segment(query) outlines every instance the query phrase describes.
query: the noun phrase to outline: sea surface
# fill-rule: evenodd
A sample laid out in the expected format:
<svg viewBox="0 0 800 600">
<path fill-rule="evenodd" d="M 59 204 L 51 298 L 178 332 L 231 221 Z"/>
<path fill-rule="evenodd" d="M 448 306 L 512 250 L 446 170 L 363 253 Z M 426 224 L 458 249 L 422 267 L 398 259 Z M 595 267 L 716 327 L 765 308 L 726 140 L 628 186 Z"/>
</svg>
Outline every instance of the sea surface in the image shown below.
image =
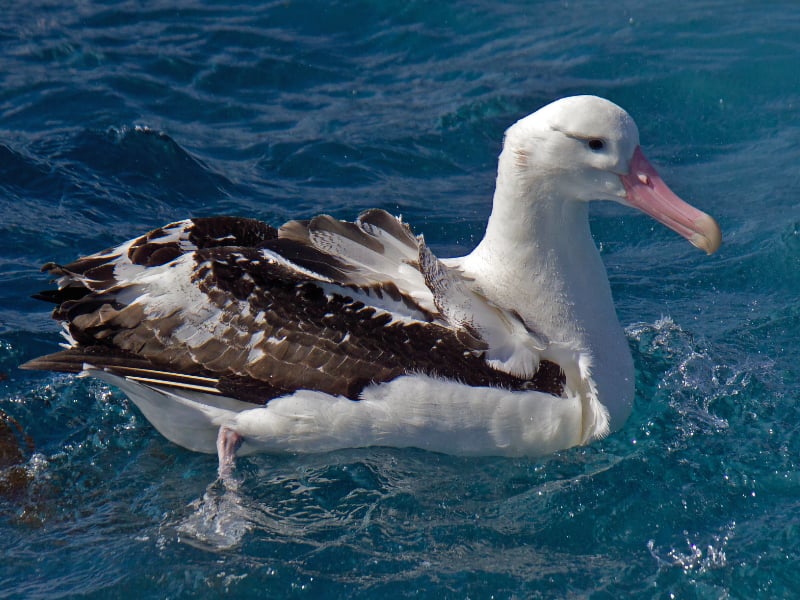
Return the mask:
<svg viewBox="0 0 800 600">
<path fill-rule="evenodd" d="M 496 2 L 360 1 L 206 2 L 33 0 L 3 3 L 0 37 L 0 571 L 0 598 L 605 598 L 783 598 L 800 594 L 800 100 L 800 3 L 725 0 Z M 240 488 L 233 494 L 214 484 L 217 458 L 185 451 L 163 439 L 121 393 L 89 378 L 17 370 L 21 362 L 56 349 L 61 338 L 46 306 L 30 296 L 48 285 L 38 268 L 47 261 L 65 262 L 186 216 L 229 214 L 257 217 L 273 224 L 322 212 L 349 219 L 373 205 L 404 215 L 442 257 L 467 252 L 479 240 L 488 215 L 502 133 L 513 122 L 556 98 L 577 93 L 601 94 L 626 108 L 638 122 L 645 151 L 677 194 L 718 218 L 725 237 L 721 250 L 709 258 L 655 221 L 617 205 L 597 202 L 590 216 L 637 368 L 636 407 L 624 428 L 600 442 L 537 459 L 459 458 L 411 449 L 368 448 L 321 455 L 258 456 L 239 460 Z"/>
</svg>

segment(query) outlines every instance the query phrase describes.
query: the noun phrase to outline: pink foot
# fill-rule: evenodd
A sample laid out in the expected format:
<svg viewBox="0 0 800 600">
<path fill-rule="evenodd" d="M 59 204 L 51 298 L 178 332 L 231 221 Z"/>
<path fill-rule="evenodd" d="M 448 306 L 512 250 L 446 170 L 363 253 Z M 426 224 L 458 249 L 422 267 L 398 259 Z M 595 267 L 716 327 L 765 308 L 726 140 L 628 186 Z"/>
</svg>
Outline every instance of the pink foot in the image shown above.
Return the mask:
<svg viewBox="0 0 800 600">
<path fill-rule="evenodd" d="M 232 482 L 232 472 L 235 465 L 235 453 L 241 445 L 243 441 L 243 437 L 233 430 L 221 425 L 218 433 L 217 442 L 217 449 L 219 462 L 218 471 L 219 478 L 226 484 Z"/>
</svg>

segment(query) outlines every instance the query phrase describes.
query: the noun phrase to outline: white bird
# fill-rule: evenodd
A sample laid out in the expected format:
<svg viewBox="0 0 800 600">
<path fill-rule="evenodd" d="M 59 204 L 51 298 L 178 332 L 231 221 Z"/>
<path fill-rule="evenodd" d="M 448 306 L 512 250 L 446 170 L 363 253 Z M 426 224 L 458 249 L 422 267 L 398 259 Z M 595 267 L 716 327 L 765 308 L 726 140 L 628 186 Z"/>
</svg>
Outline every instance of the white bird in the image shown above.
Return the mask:
<svg viewBox="0 0 800 600">
<path fill-rule="evenodd" d="M 365 212 L 353 224 L 322 215 L 308 221 L 290 221 L 277 230 L 256 220 L 227 217 L 190 219 L 173 223 L 116 247 L 62 266 L 51 263 L 44 268 L 57 278 L 58 288 L 38 295 L 57 304 L 53 316 L 64 324 L 65 350 L 27 362 L 25 368 L 87 373 L 122 389 L 163 436 L 190 450 L 219 454 L 220 476 L 229 477 L 235 456 L 261 452 L 322 452 L 348 447 L 382 446 L 413 447 L 461 455 L 537 456 L 595 440 L 622 426 L 632 409 L 635 372 L 626 339 L 616 315 L 606 273 L 588 226 L 588 202 L 606 199 L 644 211 L 710 254 L 721 244 L 718 223 L 673 194 L 643 155 L 635 122 L 621 107 L 595 96 L 563 98 L 518 121 L 507 130 L 499 164 L 492 210 L 482 242 L 466 257 L 439 260 L 404 222 L 379 209 Z"/>
</svg>

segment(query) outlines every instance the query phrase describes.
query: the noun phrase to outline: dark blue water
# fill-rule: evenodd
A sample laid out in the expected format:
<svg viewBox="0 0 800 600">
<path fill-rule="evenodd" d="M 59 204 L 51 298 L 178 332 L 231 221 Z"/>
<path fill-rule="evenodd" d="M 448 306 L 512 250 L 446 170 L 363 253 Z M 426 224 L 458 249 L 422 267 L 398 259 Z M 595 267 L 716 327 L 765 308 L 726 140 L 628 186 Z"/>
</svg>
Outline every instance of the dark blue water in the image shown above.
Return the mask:
<svg viewBox="0 0 800 600">
<path fill-rule="evenodd" d="M 250 3 L 82 2 L 48 1 L 6 3 L 0 28 L 0 507 L 0 598 L 117 597 L 417 597 L 458 598 L 594 597 L 715 598 L 792 597 L 800 587 L 800 412 L 798 408 L 800 304 L 800 6 L 796 2 L 640 1 L 393 3 L 359 1 Z M 638 121 L 645 150 L 676 192 L 718 218 L 724 232 L 724 247 L 710 259 L 644 216 L 608 204 L 594 207 L 592 221 L 637 365 L 637 405 L 625 428 L 602 442 L 537 460 L 461 459 L 413 450 L 366 449 L 316 456 L 259 456 L 240 461 L 244 480 L 237 496 L 214 488 L 216 458 L 181 450 L 160 437 L 121 394 L 89 379 L 16 370 L 21 362 L 54 349 L 60 337 L 44 306 L 28 297 L 47 284 L 37 268 L 46 260 L 68 261 L 184 216 L 236 213 L 273 222 L 325 212 L 345 219 L 376 205 L 404 215 L 441 255 L 465 252 L 477 241 L 489 211 L 496 158 L 505 126 L 559 96 L 594 93 L 623 105 Z"/>
</svg>

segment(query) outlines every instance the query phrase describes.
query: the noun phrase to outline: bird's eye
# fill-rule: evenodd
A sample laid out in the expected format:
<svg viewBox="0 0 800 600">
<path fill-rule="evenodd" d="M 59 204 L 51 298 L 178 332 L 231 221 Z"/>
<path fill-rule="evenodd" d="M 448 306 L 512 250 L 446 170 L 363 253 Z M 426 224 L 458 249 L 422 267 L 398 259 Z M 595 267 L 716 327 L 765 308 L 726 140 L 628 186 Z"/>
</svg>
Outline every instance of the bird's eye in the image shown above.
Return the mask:
<svg viewBox="0 0 800 600">
<path fill-rule="evenodd" d="M 588 144 L 589 148 L 594 151 L 598 151 L 603 149 L 605 144 L 604 144 L 603 140 L 599 139 L 589 139 Z"/>
</svg>

